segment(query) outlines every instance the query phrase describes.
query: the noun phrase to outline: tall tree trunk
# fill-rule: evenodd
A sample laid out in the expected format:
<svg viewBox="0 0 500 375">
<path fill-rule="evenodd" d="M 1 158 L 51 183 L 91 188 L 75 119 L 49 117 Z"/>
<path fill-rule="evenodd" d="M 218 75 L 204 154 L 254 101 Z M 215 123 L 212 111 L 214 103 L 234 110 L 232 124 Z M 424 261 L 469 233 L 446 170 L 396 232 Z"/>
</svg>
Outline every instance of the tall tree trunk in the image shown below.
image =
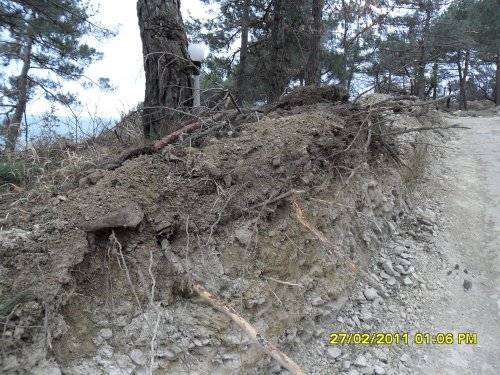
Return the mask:
<svg viewBox="0 0 500 375">
<path fill-rule="evenodd" d="M 20 125 L 22 121 L 22 118 L 26 110 L 28 91 L 28 82 L 29 80 L 28 73 L 31 66 L 31 56 L 33 40 L 30 34 L 28 35 L 24 49 L 23 56 L 23 64 L 20 75 L 17 79 L 17 101 L 13 117 L 9 122 L 7 129 L 6 146 L 6 150 L 10 152 L 15 150 L 16 145 L 19 134 Z"/>
<path fill-rule="evenodd" d="M 191 63 L 187 50 L 187 39 L 180 10 L 180 0 L 138 0 L 137 5 L 138 20 L 143 48 L 144 67 L 146 82 L 143 116 L 142 120 L 145 139 L 156 138 L 166 133 L 175 130 L 178 126 L 175 121 L 175 111 L 170 110 L 182 107 L 190 107 L 192 103 Z"/>
<path fill-rule="evenodd" d="M 500 51 L 496 56 L 496 75 L 495 94 L 495 102 L 496 106 L 500 106 Z"/>
<path fill-rule="evenodd" d="M 313 24 L 312 26 L 313 30 L 311 34 L 311 48 L 308 61 L 308 64 L 305 70 L 306 74 L 305 79 L 305 85 L 314 85 L 319 87 L 321 83 L 320 48 L 321 50 L 322 23 L 322 19 L 324 4 L 324 0 L 313 0 L 312 13 Z"/>
<path fill-rule="evenodd" d="M 247 80 L 246 71 L 247 65 L 248 43 L 249 22 L 250 4 L 250 0 L 243 0 L 243 5 L 241 23 L 241 34 L 240 57 L 239 66 L 237 75 L 236 84 L 237 97 L 236 100 L 239 105 L 242 105 L 244 101 L 246 96 L 247 86 Z"/>
<path fill-rule="evenodd" d="M 439 84 L 438 79 L 439 79 L 438 75 L 439 71 L 438 68 L 439 68 L 437 63 L 434 63 L 433 68 L 432 78 L 432 82 L 431 86 L 433 91 L 433 95 L 432 96 L 433 100 L 436 100 L 437 98 L 437 92 Z"/>
<path fill-rule="evenodd" d="M 460 55 L 457 61 L 457 64 L 459 76 L 459 110 L 467 110 L 466 89 L 466 82 L 468 74 L 469 66 L 470 51 L 466 51 L 465 56 L 464 65 L 462 69 L 462 64 L 461 60 Z"/>
<path fill-rule="evenodd" d="M 273 42 L 273 46 L 271 54 L 270 83 L 268 94 L 268 101 L 272 102 L 282 95 L 285 87 L 284 68 L 284 48 L 285 44 L 284 21 L 285 0 L 273 0 L 274 11 L 273 20 L 273 24 L 271 37 Z"/>
<path fill-rule="evenodd" d="M 425 72 L 427 63 L 428 55 L 428 41 L 430 33 L 430 24 L 432 13 L 432 1 L 427 1 L 425 4 L 425 20 L 424 27 L 420 44 L 420 56 L 416 80 L 417 82 L 417 95 L 421 100 L 425 100 Z"/>
</svg>

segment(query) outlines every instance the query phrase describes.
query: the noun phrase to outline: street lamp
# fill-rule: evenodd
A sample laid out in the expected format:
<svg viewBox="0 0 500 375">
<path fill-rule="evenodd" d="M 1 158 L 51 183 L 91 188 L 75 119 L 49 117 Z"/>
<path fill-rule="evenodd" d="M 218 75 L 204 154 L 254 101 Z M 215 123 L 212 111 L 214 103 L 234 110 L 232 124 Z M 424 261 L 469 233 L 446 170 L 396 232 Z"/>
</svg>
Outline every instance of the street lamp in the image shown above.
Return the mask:
<svg viewBox="0 0 500 375">
<path fill-rule="evenodd" d="M 201 63 L 205 56 L 205 47 L 201 44 L 190 44 L 188 47 L 189 54 L 194 66 L 193 71 L 194 91 L 194 95 L 193 108 L 198 108 L 200 105 L 200 75 Z"/>
</svg>

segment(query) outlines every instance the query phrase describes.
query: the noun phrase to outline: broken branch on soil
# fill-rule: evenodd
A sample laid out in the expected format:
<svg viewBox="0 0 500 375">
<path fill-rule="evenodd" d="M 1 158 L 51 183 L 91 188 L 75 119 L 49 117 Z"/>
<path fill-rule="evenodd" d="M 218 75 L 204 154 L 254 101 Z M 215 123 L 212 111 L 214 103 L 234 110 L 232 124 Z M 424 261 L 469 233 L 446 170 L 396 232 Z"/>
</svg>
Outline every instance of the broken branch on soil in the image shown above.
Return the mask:
<svg viewBox="0 0 500 375">
<path fill-rule="evenodd" d="M 378 291 L 383 298 L 389 297 L 383 287 L 366 272 L 360 268 L 357 264 L 344 254 L 340 250 L 337 246 L 327 239 L 325 235 L 322 233 L 306 220 L 304 213 L 295 201 L 291 201 L 292 207 L 300 223 L 316 236 L 317 239 L 325 245 L 329 252 L 343 262 L 354 273 L 359 275 L 370 285 Z"/>
<path fill-rule="evenodd" d="M 296 375 L 303 375 L 304 373 L 298 365 L 291 359 L 283 353 L 264 337 L 245 319 L 240 315 L 228 304 L 224 302 L 218 297 L 207 291 L 201 283 L 194 283 L 193 288 L 200 296 L 217 310 L 222 312 L 230 318 L 256 343 L 260 346 L 270 355 L 293 374 Z"/>
<path fill-rule="evenodd" d="M 298 287 L 303 288 L 303 285 L 298 284 L 284 281 L 280 280 L 270 277 L 266 276 L 262 276 L 264 279 L 275 282 L 279 284 L 285 285 L 287 286 Z"/>
<path fill-rule="evenodd" d="M 194 122 L 190 123 L 186 125 L 182 128 L 176 131 L 169 134 L 165 137 L 155 142 L 154 145 L 155 150 L 159 151 L 177 139 L 183 134 L 190 133 L 199 128 L 206 122 L 201 119 L 199 119 Z M 208 120 L 216 122 L 221 120 L 224 116 L 224 112 L 220 112 L 210 117 Z"/>
<path fill-rule="evenodd" d="M 236 312 L 234 308 L 227 303 L 223 301 L 217 296 L 209 292 L 201 282 L 196 280 L 192 274 L 188 274 L 184 268 L 180 260 L 171 250 L 169 241 L 164 238 L 161 242 L 162 249 L 167 259 L 173 266 L 178 273 L 184 276 L 187 280 L 192 282 L 189 285 L 202 299 L 209 303 L 212 307 L 228 316 L 232 320 L 255 342 L 267 352 L 271 356 L 278 361 L 280 365 L 288 369 L 293 375 L 304 375 L 304 373 L 296 363 L 277 348 L 256 330 L 249 322 Z"/>
<path fill-rule="evenodd" d="M 383 137 L 388 136 L 405 134 L 407 133 L 424 131 L 442 129 L 466 129 L 470 130 L 470 128 L 469 127 L 461 126 L 458 124 L 454 124 L 454 125 L 438 127 L 424 127 L 409 129 L 394 132 L 377 134 L 377 136 Z"/>
<path fill-rule="evenodd" d="M 306 192 L 302 190 L 291 190 L 278 196 L 274 198 L 269 198 L 269 199 L 265 201 L 255 205 L 249 208 L 247 208 L 242 211 L 247 212 L 248 212 L 253 210 L 257 208 L 264 207 L 264 208 L 268 205 L 279 201 L 283 199 L 287 198 L 293 194 L 302 194 Z"/>
</svg>

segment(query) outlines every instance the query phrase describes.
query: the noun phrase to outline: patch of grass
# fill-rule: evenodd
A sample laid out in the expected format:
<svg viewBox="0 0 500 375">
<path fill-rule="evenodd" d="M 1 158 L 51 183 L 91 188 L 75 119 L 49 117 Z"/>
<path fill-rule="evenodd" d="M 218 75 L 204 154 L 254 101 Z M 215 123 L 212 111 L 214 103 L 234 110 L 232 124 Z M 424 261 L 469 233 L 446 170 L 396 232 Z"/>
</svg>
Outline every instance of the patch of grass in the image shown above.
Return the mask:
<svg viewBox="0 0 500 375">
<path fill-rule="evenodd" d="M 7 160 L 0 160 L 0 183 L 13 183 L 17 184 L 22 182 L 24 174 L 25 168 L 24 163 L 20 160 L 15 160 L 11 161 Z"/>
</svg>

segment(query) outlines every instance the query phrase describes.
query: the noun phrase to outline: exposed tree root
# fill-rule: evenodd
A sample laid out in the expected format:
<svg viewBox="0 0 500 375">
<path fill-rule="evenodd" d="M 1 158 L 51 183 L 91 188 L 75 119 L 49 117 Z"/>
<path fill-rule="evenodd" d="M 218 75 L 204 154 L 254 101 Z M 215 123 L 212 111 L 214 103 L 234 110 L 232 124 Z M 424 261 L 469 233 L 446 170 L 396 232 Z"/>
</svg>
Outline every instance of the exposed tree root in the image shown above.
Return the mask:
<svg viewBox="0 0 500 375">
<path fill-rule="evenodd" d="M 305 216 L 302 210 L 295 201 L 292 201 L 292 207 L 297 216 L 299 222 L 318 238 L 322 243 L 326 246 L 330 253 L 342 261 L 347 267 L 351 269 L 353 273 L 360 275 L 367 283 L 378 291 L 383 298 L 387 298 L 388 296 L 386 292 L 382 286 L 367 273 L 363 270 L 354 262 L 350 258 L 343 254 L 337 246 L 330 241 L 317 229 L 310 223 L 305 219 Z"/>
<path fill-rule="evenodd" d="M 277 348 L 263 336 L 244 318 L 231 306 L 223 301 L 217 296 L 209 292 L 202 283 L 196 279 L 195 275 L 188 273 L 183 265 L 181 260 L 171 251 L 168 239 L 162 239 L 161 244 L 164 255 L 174 268 L 176 272 L 185 278 L 189 286 L 204 300 L 209 303 L 212 307 L 226 315 L 238 325 L 247 335 L 251 339 L 261 347 L 282 366 L 290 371 L 293 375 L 303 375 L 304 373 L 296 363 Z"/>
</svg>

